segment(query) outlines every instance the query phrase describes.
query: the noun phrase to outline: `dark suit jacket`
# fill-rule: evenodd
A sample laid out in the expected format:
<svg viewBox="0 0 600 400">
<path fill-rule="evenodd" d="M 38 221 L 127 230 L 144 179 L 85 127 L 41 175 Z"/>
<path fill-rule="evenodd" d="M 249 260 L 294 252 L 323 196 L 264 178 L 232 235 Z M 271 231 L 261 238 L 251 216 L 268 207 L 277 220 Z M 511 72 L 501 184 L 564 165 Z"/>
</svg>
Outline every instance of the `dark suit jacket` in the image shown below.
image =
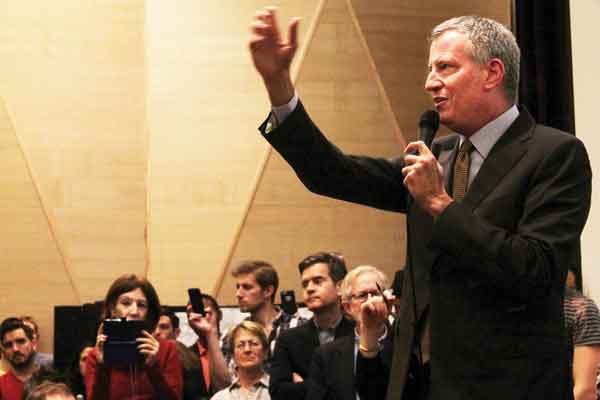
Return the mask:
<svg viewBox="0 0 600 400">
<path fill-rule="evenodd" d="M 382 209 L 407 213 L 410 228 L 408 234 L 408 270 L 414 271 L 414 287 L 406 272 L 400 318 L 395 334 L 394 357 L 387 400 L 401 399 L 414 341 L 413 291 L 417 300 L 417 319 L 430 304 L 431 330 L 431 399 L 564 399 L 569 391 L 566 348 L 561 305 L 567 268 L 575 257 L 579 238 L 589 211 L 591 192 L 591 171 L 586 151 L 582 143 L 572 135 L 536 124 L 526 110 L 522 109 L 518 118 L 493 147 L 461 203 L 452 203 L 435 221 L 415 204 L 407 210 L 405 189 L 401 172 L 403 161 L 401 157 L 395 160 L 345 155 L 324 137 L 300 105 L 276 130 L 264 135 L 293 168 L 300 179 L 313 192 Z M 450 136 L 433 143 L 433 149 L 449 178 L 456 152 L 457 136 Z"/>
<path fill-rule="evenodd" d="M 270 370 L 270 385 L 269 390 L 272 400 L 303 400 L 307 392 L 306 381 L 309 376 L 309 370 L 313 353 L 320 345 L 316 326 L 313 319 L 297 327 L 283 331 L 277 340 Z M 354 323 L 344 318 L 337 327 L 335 333 L 336 338 L 348 336 L 354 336 Z M 304 379 L 305 383 L 292 383 L 292 373 L 297 373 Z"/>
<path fill-rule="evenodd" d="M 362 377 L 355 377 L 355 335 L 341 338 L 321 346 L 315 350 L 311 363 L 306 400 L 356 400 L 357 386 L 358 380 Z M 364 389 L 360 390 L 361 400 L 370 399 L 384 399 L 386 392 L 386 381 L 381 379 L 382 375 L 381 370 L 389 372 L 391 357 L 390 347 L 391 343 L 391 334 L 382 343 L 383 349 L 374 361 L 380 370 L 371 369 L 363 374 L 364 382 L 362 382 Z"/>
</svg>

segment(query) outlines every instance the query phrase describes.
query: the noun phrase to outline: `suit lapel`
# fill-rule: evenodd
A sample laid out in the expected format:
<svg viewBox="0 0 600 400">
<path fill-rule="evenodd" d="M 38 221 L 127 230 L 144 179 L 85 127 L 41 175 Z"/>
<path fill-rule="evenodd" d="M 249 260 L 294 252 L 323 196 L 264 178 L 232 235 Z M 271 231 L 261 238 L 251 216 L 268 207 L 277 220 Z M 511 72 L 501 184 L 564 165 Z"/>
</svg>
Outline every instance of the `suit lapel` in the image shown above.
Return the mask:
<svg viewBox="0 0 600 400">
<path fill-rule="evenodd" d="M 526 110 L 522 109 L 517 119 L 492 148 L 490 152 L 484 161 L 477 175 L 473 181 L 467 192 L 463 202 L 473 208 L 476 208 L 487 195 L 497 186 L 499 182 L 527 152 L 528 148 L 526 144 L 530 137 L 535 122 Z"/>
<path fill-rule="evenodd" d="M 333 358 L 335 367 L 337 374 L 334 372 L 339 378 L 338 386 L 339 384 L 341 389 L 340 389 L 343 393 L 342 400 L 347 399 L 355 399 L 356 395 L 354 373 L 355 364 L 354 347 L 354 336 L 348 336 L 338 341 L 339 346 L 336 346 L 336 356 Z"/>
</svg>

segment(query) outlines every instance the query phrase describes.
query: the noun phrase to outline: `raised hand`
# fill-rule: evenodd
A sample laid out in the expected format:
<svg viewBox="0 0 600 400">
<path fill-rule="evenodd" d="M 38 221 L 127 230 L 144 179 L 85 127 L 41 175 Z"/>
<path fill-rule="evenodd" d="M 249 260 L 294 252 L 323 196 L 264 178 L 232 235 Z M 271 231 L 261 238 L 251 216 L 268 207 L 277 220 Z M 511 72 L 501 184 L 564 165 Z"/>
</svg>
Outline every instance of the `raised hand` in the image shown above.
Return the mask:
<svg viewBox="0 0 600 400">
<path fill-rule="evenodd" d="M 278 26 L 275 7 L 269 7 L 258 11 L 251 26 L 251 37 L 249 43 L 249 47 L 253 62 L 257 70 L 265 82 L 272 104 L 276 106 L 287 103 L 295 93 L 290 76 L 290 66 L 297 49 L 297 34 L 299 19 L 292 20 L 289 27 L 288 41 L 284 41 Z"/>
<path fill-rule="evenodd" d="M 138 349 L 141 354 L 144 355 L 146 365 L 150 366 L 156 363 L 158 359 L 157 357 L 160 345 L 159 341 L 155 338 L 148 332 L 146 330 L 142 330 L 143 336 L 136 339 L 138 343 Z"/>
</svg>

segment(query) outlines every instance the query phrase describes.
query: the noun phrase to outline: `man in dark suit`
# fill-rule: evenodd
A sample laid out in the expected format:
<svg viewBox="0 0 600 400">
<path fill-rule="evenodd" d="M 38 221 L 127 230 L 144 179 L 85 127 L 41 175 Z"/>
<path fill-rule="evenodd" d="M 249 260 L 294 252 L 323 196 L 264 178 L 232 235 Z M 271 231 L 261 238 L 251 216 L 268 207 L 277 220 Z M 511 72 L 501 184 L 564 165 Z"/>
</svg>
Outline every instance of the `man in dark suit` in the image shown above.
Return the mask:
<svg viewBox="0 0 600 400">
<path fill-rule="evenodd" d="M 322 344 L 327 343 L 344 336 L 354 336 L 354 324 L 342 316 L 338 292 L 342 281 L 346 275 L 346 266 L 344 260 L 339 254 L 320 252 L 307 257 L 298 264 L 301 275 L 304 301 L 308 309 L 313 312 L 313 318 L 303 325 L 284 331 L 280 336 L 276 344 L 270 371 L 270 386 L 269 390 L 272 398 L 276 400 L 304 400 L 307 391 L 306 380 L 309 375 L 309 369 L 312 355 L 315 349 Z"/>
<path fill-rule="evenodd" d="M 408 367 L 415 364 L 422 368 L 429 359 L 430 377 L 427 385 L 420 385 L 415 398 L 444 399 L 564 399 L 569 395 L 568 368 L 562 313 L 563 285 L 567 267 L 577 252 L 578 241 L 589 211 L 591 192 L 591 169 L 584 145 L 572 135 L 537 124 L 526 110 L 516 105 L 520 53 L 512 32 L 495 21 L 478 17 L 458 17 L 438 25 L 432 32 L 428 74 L 425 86 L 444 125 L 457 133 L 435 143 L 430 151 L 421 141 L 408 144 L 404 156 L 394 160 L 345 155 L 325 138 L 311 120 L 297 97 L 288 70 L 296 48 L 297 20 L 291 23 L 289 43 L 281 39 L 272 8 L 256 15 L 250 47 L 254 63 L 265 83 L 274 110 L 261 128 L 264 136 L 294 169 L 304 184 L 316 193 L 387 210 L 405 212 L 409 223 L 407 261 L 402 308 L 394 334 L 394 353 L 387 398 L 391 400 L 406 398 L 407 378 L 426 376 Z M 406 199 L 409 193 L 414 200 L 411 207 Z M 421 345 L 430 342 L 430 351 Z"/>
<path fill-rule="evenodd" d="M 362 346 L 358 337 L 354 334 L 323 345 L 316 349 L 313 355 L 308 383 L 309 388 L 306 399 L 315 400 L 356 400 L 357 392 L 356 388 L 358 381 L 355 376 L 356 355 L 360 348 L 363 352 L 371 350 Z M 362 312 L 363 306 L 377 298 L 382 300 L 383 290 L 388 289 L 388 281 L 386 275 L 372 266 L 360 266 L 351 270 L 343 281 L 341 289 L 342 302 L 344 310 L 356 323 L 355 333 L 360 334 L 363 329 Z M 373 348 L 381 349 L 383 368 L 389 369 L 391 359 L 390 355 L 391 337 L 387 324 L 383 323 L 376 326 Z M 376 378 L 366 383 L 370 398 L 377 399 L 384 399 L 387 385 Z M 387 317 L 387 312 L 382 312 L 383 316 Z"/>
</svg>

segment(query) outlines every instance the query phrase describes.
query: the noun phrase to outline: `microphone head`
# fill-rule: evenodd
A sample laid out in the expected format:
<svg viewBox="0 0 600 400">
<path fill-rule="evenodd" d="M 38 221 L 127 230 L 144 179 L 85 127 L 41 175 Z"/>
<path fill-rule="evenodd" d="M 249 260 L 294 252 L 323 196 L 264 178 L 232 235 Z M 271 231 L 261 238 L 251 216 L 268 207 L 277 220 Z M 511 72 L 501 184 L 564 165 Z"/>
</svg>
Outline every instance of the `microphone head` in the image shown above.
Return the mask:
<svg viewBox="0 0 600 400">
<path fill-rule="evenodd" d="M 432 110 L 428 110 L 423 112 L 420 118 L 419 127 L 423 129 L 429 129 L 434 132 L 438 131 L 440 121 L 439 112 Z"/>
</svg>

